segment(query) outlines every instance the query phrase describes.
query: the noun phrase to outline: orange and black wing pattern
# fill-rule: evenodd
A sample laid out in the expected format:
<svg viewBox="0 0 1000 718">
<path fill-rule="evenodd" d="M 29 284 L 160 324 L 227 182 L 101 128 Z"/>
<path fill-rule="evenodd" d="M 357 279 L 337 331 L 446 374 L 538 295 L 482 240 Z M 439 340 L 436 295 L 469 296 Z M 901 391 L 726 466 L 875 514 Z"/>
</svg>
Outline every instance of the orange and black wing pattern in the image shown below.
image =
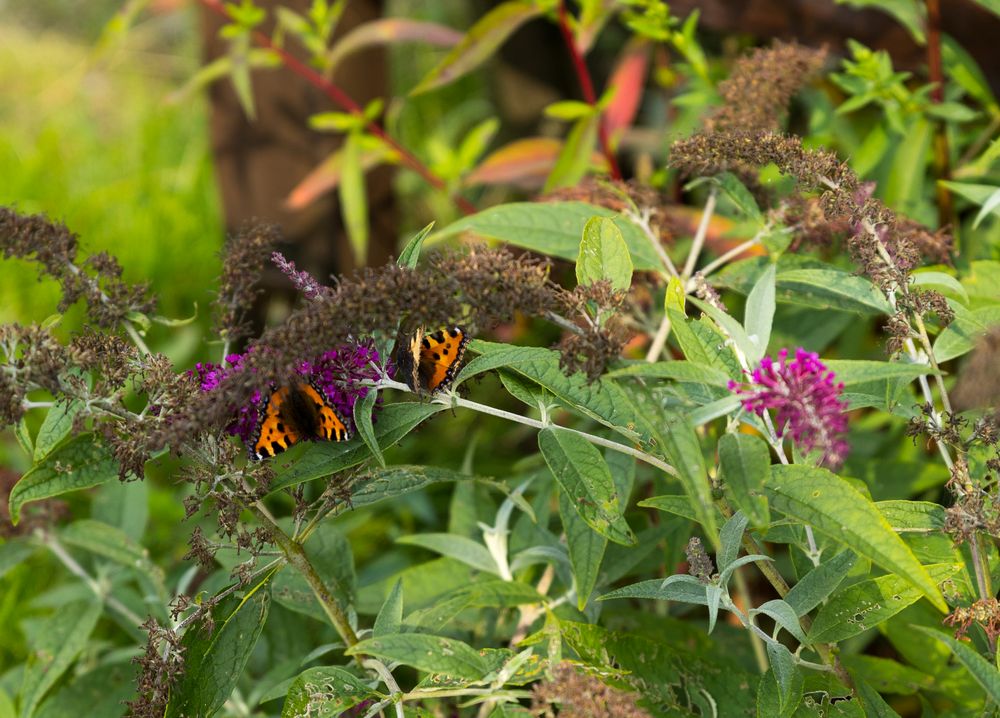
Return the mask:
<svg viewBox="0 0 1000 718">
<path fill-rule="evenodd" d="M 350 438 L 347 427 L 336 411 L 316 385 L 303 384 L 299 387 L 314 404 L 316 408 L 318 420 L 315 427 L 315 438 L 330 441 L 345 441 Z"/>
<path fill-rule="evenodd" d="M 346 424 L 320 390 L 314 385 L 303 383 L 278 388 L 269 395 L 260 412 L 260 422 L 251 447 L 251 457 L 259 460 L 276 456 L 305 438 L 333 441 L 343 441 L 350 438 Z"/>
<path fill-rule="evenodd" d="M 419 343 L 419 357 L 416 363 L 416 372 L 421 388 L 428 393 L 446 390 L 457 375 L 468 339 L 462 328 L 453 327 L 424 335 Z"/>
<path fill-rule="evenodd" d="M 286 450 L 301 440 L 302 436 L 297 427 L 288 421 L 284 408 L 289 402 L 290 387 L 281 387 L 270 394 L 260 412 L 260 421 L 251 452 L 254 458 L 261 459 L 274 456 Z"/>
</svg>

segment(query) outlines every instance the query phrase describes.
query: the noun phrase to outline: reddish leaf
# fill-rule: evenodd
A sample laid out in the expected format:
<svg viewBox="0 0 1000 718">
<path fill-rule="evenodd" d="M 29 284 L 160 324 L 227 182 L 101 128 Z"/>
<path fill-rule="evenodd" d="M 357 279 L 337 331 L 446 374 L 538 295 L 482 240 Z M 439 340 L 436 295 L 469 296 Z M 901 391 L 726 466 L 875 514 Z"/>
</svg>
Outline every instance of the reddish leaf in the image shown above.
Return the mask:
<svg viewBox="0 0 1000 718">
<path fill-rule="evenodd" d="M 481 18 L 437 66 L 431 70 L 410 93 L 414 95 L 448 84 L 471 71 L 486 61 L 505 40 L 522 24 L 541 13 L 541 9 L 535 4 L 518 0 L 510 0 L 497 6 Z"/>
<path fill-rule="evenodd" d="M 608 134 L 613 138 L 620 132 L 631 125 L 639 108 L 649 63 L 650 49 L 646 41 L 639 39 L 627 44 L 609 80 L 608 87 L 615 87 L 615 95 L 602 116 Z"/>
<path fill-rule="evenodd" d="M 540 188 L 550 173 L 563 146 L 563 140 L 543 137 L 532 137 L 516 140 L 498 149 L 486 157 L 464 180 L 464 185 L 513 185 L 527 190 Z M 592 165 L 603 166 L 604 158 L 600 153 L 594 152 L 591 159 Z"/>
<path fill-rule="evenodd" d="M 355 28 L 336 42 L 327 57 L 330 73 L 347 56 L 371 46 L 390 44 L 398 42 L 415 41 L 438 47 L 453 47 L 462 40 L 463 34 L 459 31 L 436 23 L 419 21 L 402 18 L 385 18 L 365 23 Z"/>
<path fill-rule="evenodd" d="M 342 150 L 337 150 L 326 158 L 292 189 L 285 201 L 287 207 L 294 210 L 302 209 L 312 203 L 319 196 L 336 188 L 341 181 L 342 173 Z M 380 143 L 376 146 L 364 145 L 360 153 L 360 163 L 362 171 L 366 171 L 382 163 L 399 161 L 396 153 L 386 146 Z"/>
</svg>

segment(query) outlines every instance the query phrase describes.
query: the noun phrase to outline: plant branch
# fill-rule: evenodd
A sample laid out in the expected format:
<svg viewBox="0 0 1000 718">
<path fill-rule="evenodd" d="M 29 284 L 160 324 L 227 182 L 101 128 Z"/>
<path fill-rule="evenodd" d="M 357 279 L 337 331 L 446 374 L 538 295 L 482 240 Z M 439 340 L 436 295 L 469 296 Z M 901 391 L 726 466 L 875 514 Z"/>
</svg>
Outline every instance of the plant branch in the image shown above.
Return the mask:
<svg viewBox="0 0 1000 718">
<path fill-rule="evenodd" d="M 287 560 L 305 579 L 319 602 L 324 612 L 347 646 L 354 646 L 359 640 L 349 622 L 346 614 L 329 590 L 308 558 L 302 545 L 292 540 L 269 516 L 258 502 L 247 507 L 267 529 Z M 360 664 L 362 657 L 356 656 Z"/>
<path fill-rule="evenodd" d="M 569 22 L 569 16 L 566 6 L 565 0 L 560 0 L 558 7 L 558 24 L 574 67 L 585 101 L 592 107 L 596 107 L 597 99 L 590 73 L 575 41 Z M 598 136 L 602 151 L 608 163 L 612 178 L 616 180 L 622 180 L 622 175 L 614 153 L 610 145 L 610 139 L 603 118 L 598 116 Z"/>
<path fill-rule="evenodd" d="M 36 534 L 43 545 L 50 550 L 69 571 L 83 581 L 98 599 L 117 612 L 137 628 L 143 623 L 143 619 L 105 590 L 65 549 L 53 533 L 39 530 Z"/>
<path fill-rule="evenodd" d="M 429 184 L 436 189 L 447 192 L 449 188 L 445 180 L 435 174 L 409 150 L 389 134 L 376 122 L 365 117 L 363 109 L 341 88 L 318 72 L 299 60 L 285 49 L 275 45 L 265 33 L 255 30 L 251 35 L 258 45 L 274 53 L 287 69 L 313 85 L 344 111 L 356 117 L 364 120 L 367 131 L 384 142 L 400 156 L 403 164 L 418 174 Z M 219 15 L 228 19 L 232 19 L 228 10 L 221 0 L 200 0 L 203 6 Z M 451 194 L 451 200 L 464 215 L 475 214 L 477 210 L 469 201 L 457 194 Z"/>
<path fill-rule="evenodd" d="M 681 276 L 686 280 L 691 278 L 694 272 L 695 268 L 706 238 L 709 226 L 715 207 L 717 199 L 717 189 L 713 186 L 710 191 L 689 253 Z"/>
<path fill-rule="evenodd" d="M 579 430 L 544 422 L 462 398 L 452 392 L 441 397 L 436 397 L 434 401 L 450 407 L 461 407 L 502 418 L 539 429 L 551 428 L 581 436 L 591 443 L 632 456 L 675 477 L 679 477 L 677 470 L 671 465 L 656 457 L 627 445 Z M 378 388 L 390 388 L 412 393 L 408 385 L 388 379 L 381 379 L 372 385 Z"/>
</svg>

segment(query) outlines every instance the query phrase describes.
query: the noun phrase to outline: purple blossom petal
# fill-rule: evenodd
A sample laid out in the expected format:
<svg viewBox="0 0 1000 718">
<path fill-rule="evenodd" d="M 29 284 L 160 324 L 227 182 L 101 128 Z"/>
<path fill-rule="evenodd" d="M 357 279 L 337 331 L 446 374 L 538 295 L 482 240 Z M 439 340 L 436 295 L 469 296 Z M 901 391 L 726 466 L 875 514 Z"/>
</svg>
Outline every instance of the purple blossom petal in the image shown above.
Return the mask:
<svg viewBox="0 0 1000 718">
<path fill-rule="evenodd" d="M 765 411 L 773 410 L 778 437 L 789 433 L 794 443 L 805 453 L 817 449 L 824 451 L 821 462 L 828 467 L 840 466 L 850 449 L 843 437 L 847 429 L 847 402 L 842 399 L 843 383 L 834 383 L 835 374 L 826 367 L 816 354 L 797 348 L 794 359 L 788 360 L 788 349 L 781 349 L 777 363 L 766 356 L 751 376 L 751 381 L 746 384 L 730 381 L 729 388 L 741 396 L 743 408 L 762 417 Z"/>
</svg>

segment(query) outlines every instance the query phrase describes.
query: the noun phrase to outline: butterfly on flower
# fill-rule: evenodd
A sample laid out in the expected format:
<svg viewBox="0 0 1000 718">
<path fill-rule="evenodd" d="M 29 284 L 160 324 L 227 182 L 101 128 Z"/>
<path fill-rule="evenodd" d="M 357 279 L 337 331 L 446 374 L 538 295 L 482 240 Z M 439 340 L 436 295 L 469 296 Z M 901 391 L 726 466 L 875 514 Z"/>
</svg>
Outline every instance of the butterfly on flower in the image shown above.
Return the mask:
<svg viewBox="0 0 1000 718">
<path fill-rule="evenodd" d="M 258 426 L 250 444 L 251 458 L 258 460 L 275 456 L 304 439 L 314 439 L 332 441 L 347 441 L 351 436 L 345 423 L 320 389 L 315 383 L 298 383 L 277 388 L 267 397 L 260 410 Z"/>
<path fill-rule="evenodd" d="M 421 327 L 411 337 L 400 337 L 397 341 L 395 355 L 397 373 L 413 392 L 431 394 L 445 390 L 450 386 L 458 371 L 469 337 L 461 327 L 457 326 L 427 334 Z"/>
</svg>

